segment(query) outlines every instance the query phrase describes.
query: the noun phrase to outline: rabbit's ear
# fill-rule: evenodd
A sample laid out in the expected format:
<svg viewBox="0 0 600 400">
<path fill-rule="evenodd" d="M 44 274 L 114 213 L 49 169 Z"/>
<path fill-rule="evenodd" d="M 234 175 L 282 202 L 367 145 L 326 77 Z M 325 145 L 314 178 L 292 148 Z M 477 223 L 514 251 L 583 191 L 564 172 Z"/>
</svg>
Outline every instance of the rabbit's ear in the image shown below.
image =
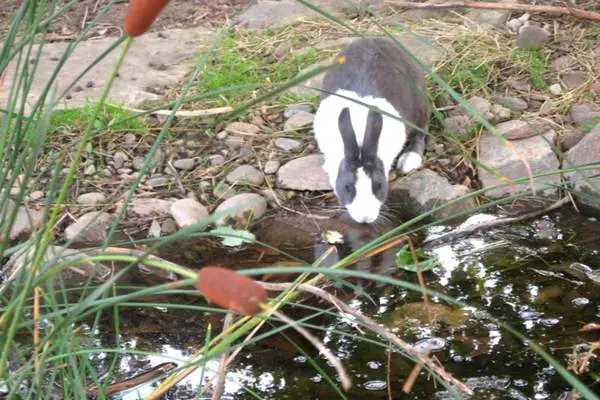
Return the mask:
<svg viewBox="0 0 600 400">
<path fill-rule="evenodd" d="M 348 107 L 341 110 L 338 121 L 339 129 L 343 140 L 344 148 L 345 159 L 346 158 L 352 161 L 359 161 L 359 150 L 354 130 L 353 129 L 350 117 L 350 111 Z"/>
<path fill-rule="evenodd" d="M 373 110 L 369 110 L 368 114 L 365 134 L 362 149 L 362 162 L 368 162 L 375 161 L 377 158 L 378 145 L 383 123 L 383 119 L 381 114 Z"/>
</svg>

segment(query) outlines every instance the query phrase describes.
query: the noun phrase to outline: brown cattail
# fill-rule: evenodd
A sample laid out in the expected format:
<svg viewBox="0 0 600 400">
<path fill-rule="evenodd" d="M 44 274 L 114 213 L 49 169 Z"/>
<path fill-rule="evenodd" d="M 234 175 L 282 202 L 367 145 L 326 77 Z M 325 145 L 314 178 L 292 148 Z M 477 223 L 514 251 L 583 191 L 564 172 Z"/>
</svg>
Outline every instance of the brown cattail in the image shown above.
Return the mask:
<svg viewBox="0 0 600 400">
<path fill-rule="evenodd" d="M 263 287 L 250 278 L 239 274 L 225 267 L 204 267 L 198 274 L 196 283 L 196 287 L 205 297 L 210 302 L 244 315 L 253 315 L 258 314 L 261 310 L 260 304 L 267 302 L 267 294 Z"/>
<path fill-rule="evenodd" d="M 168 4 L 168 0 L 131 0 L 127 12 L 125 19 L 125 24 L 124 29 L 127 34 L 132 37 L 136 37 L 145 33 L 150 27 L 164 7 Z"/>
</svg>

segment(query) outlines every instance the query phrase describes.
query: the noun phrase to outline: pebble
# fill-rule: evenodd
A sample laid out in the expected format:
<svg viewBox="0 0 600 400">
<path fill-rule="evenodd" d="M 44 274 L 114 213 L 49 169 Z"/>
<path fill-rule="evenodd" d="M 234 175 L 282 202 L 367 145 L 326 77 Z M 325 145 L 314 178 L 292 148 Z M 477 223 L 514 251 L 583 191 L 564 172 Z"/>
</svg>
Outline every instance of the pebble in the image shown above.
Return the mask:
<svg viewBox="0 0 600 400">
<path fill-rule="evenodd" d="M 265 163 L 264 168 L 264 173 L 269 175 L 274 174 L 279 170 L 281 163 L 277 160 L 270 160 Z"/>
<path fill-rule="evenodd" d="M 572 71 L 563 73 L 560 77 L 564 85 L 567 90 L 571 90 L 579 87 L 585 84 L 587 80 L 587 74 L 582 71 Z"/>
<path fill-rule="evenodd" d="M 520 98 L 512 96 L 504 96 L 496 95 L 491 98 L 492 102 L 502 105 L 508 108 L 513 111 L 525 111 L 528 107 L 528 103 L 524 100 Z"/>
<path fill-rule="evenodd" d="M 104 212 L 91 212 L 81 216 L 77 221 L 69 226 L 65 230 L 65 237 L 67 240 L 71 240 L 76 244 L 86 243 L 87 244 L 97 244 L 102 242 L 106 237 L 109 229 L 113 221 L 113 217 L 109 214 Z"/>
<path fill-rule="evenodd" d="M 151 176 L 146 182 L 148 186 L 155 187 L 164 186 L 168 184 L 169 182 L 169 177 L 168 177 L 161 175 L 154 175 L 156 176 Z"/>
<path fill-rule="evenodd" d="M 137 140 L 137 139 L 136 135 L 132 133 L 129 133 L 124 136 L 124 142 L 127 144 L 134 144 Z"/>
<path fill-rule="evenodd" d="M 495 127 L 497 132 L 501 135 L 510 140 L 516 140 L 523 139 L 537 135 L 546 131 L 550 128 L 543 123 L 538 123 L 521 120 L 511 120 L 499 124 Z"/>
<path fill-rule="evenodd" d="M 221 183 L 216 185 L 213 191 L 213 194 L 217 199 L 224 200 L 228 199 L 232 197 L 236 194 L 235 190 L 231 186 L 224 182 Z"/>
<path fill-rule="evenodd" d="M 114 155 L 113 157 L 114 167 L 115 169 L 119 169 L 124 167 L 125 163 L 129 158 L 125 153 L 121 151 L 117 151 Z"/>
<path fill-rule="evenodd" d="M 215 166 L 224 164 L 226 161 L 225 157 L 221 155 L 217 154 L 209 156 L 209 161 L 212 166 Z"/>
<path fill-rule="evenodd" d="M 560 84 L 556 83 L 549 86 L 549 90 L 551 94 L 555 96 L 559 96 L 563 94 L 563 92 L 562 88 Z"/>
<path fill-rule="evenodd" d="M 495 122 L 503 122 L 508 120 L 511 118 L 512 114 L 510 109 L 498 104 L 494 104 L 491 108 L 491 112 L 493 116 L 492 120 Z"/>
<path fill-rule="evenodd" d="M 42 191 L 36 191 L 32 192 L 27 196 L 30 201 L 36 201 L 44 197 L 44 192 Z"/>
<path fill-rule="evenodd" d="M 278 170 L 276 184 L 278 188 L 303 191 L 327 191 L 332 189 L 327 175 L 323 168 L 324 157 L 319 154 L 313 154 L 289 161 Z"/>
<path fill-rule="evenodd" d="M 233 122 L 225 128 L 227 132 L 237 134 L 246 135 L 250 135 L 252 136 L 257 134 L 260 132 L 260 128 L 257 126 L 249 123 L 243 122 Z"/>
<path fill-rule="evenodd" d="M 207 208 L 195 200 L 187 198 L 179 200 L 173 203 L 170 208 L 170 213 L 177 225 L 181 228 L 196 224 L 209 215 Z"/>
<path fill-rule="evenodd" d="M 145 160 L 145 158 L 141 156 L 135 156 L 133 159 L 132 164 L 134 169 L 138 171 L 141 170 L 144 164 Z"/>
<path fill-rule="evenodd" d="M 537 49 L 544 47 L 551 39 L 551 35 L 548 31 L 543 28 L 536 25 L 526 24 L 519 31 L 518 37 L 516 43 L 517 47 L 524 49 L 530 50 Z"/>
<path fill-rule="evenodd" d="M 172 202 L 167 200 L 162 199 L 146 198 L 134 198 L 130 203 L 128 209 L 128 213 L 136 217 L 144 218 L 153 217 L 161 217 L 165 216 L 169 214 Z"/>
<path fill-rule="evenodd" d="M 96 172 L 96 168 L 94 165 L 90 165 L 85 168 L 84 173 L 85 176 L 91 176 L 95 174 Z"/>
<path fill-rule="evenodd" d="M 99 204 L 106 203 L 106 196 L 101 192 L 89 192 L 91 193 L 86 193 L 81 195 L 77 197 L 76 201 L 78 204 L 87 205 L 94 205 Z"/>
<path fill-rule="evenodd" d="M 313 122 L 314 118 L 314 114 L 302 110 L 295 113 L 285 122 L 284 127 L 284 131 L 293 131 L 310 126 Z"/>
<path fill-rule="evenodd" d="M 248 184 L 257 186 L 262 184 L 264 180 L 263 174 L 259 170 L 252 166 L 246 164 L 238 167 L 231 172 L 226 176 L 226 181 L 231 184 Z"/>
<path fill-rule="evenodd" d="M 228 137 L 228 132 L 224 130 L 222 131 L 218 132 L 216 136 L 218 140 L 223 140 Z"/>
<path fill-rule="evenodd" d="M 309 113 L 312 111 L 312 107 L 308 104 L 292 104 L 288 106 L 284 112 L 284 118 L 287 119 L 291 118 L 293 116 L 299 112 L 304 112 Z"/>
<path fill-rule="evenodd" d="M 113 171 L 109 168 L 105 168 L 103 171 L 103 176 L 109 178 L 107 177 L 112 177 L 113 175 Z"/>
<path fill-rule="evenodd" d="M 570 112 L 571 117 L 573 121 L 576 125 L 583 125 L 591 123 L 595 120 L 600 116 L 600 111 L 596 111 L 590 104 L 584 103 L 578 103 L 580 104 L 573 105 Z"/>
<path fill-rule="evenodd" d="M 162 232 L 168 235 L 173 233 L 177 231 L 177 225 L 174 219 L 170 218 L 166 218 L 161 224 L 161 232 Z"/>
<path fill-rule="evenodd" d="M 197 160 L 193 158 L 186 158 L 184 159 L 179 159 L 174 161 L 173 164 L 174 167 L 180 170 L 190 170 L 194 168 L 197 164 Z"/>
<path fill-rule="evenodd" d="M 254 220 L 261 218 L 266 213 L 267 207 L 267 201 L 260 195 L 253 193 L 244 193 L 233 196 L 219 205 L 215 211 L 215 215 L 235 208 L 236 210 L 231 213 L 227 217 L 221 218 L 217 221 L 217 225 L 222 225 L 226 223 L 227 218 L 242 219 L 246 219 L 248 213 L 251 212 Z"/>
<path fill-rule="evenodd" d="M 302 146 L 302 142 L 299 141 L 294 139 L 284 138 L 279 138 L 275 140 L 275 146 L 280 149 L 284 151 L 289 152 L 296 150 Z"/>
<path fill-rule="evenodd" d="M 455 134 L 460 136 L 464 136 L 468 134 L 471 126 L 472 121 L 468 116 L 464 115 L 457 115 L 446 118 L 444 122 L 446 129 Z"/>
</svg>

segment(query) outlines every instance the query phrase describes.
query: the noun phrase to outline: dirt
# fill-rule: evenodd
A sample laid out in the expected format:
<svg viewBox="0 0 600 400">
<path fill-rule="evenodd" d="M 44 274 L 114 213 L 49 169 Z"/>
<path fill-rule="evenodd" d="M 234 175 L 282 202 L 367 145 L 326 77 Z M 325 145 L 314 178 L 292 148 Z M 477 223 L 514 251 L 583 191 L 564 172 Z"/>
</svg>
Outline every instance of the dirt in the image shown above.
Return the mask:
<svg viewBox="0 0 600 400">
<path fill-rule="evenodd" d="M 221 26 L 250 4 L 249 0 L 171 0 L 165 9 L 152 27 L 152 31 L 159 31 L 171 28 L 183 28 L 204 27 L 215 28 Z M 50 33 L 57 39 L 67 39 L 77 36 L 83 29 L 87 25 L 102 11 L 103 6 L 108 4 L 110 0 L 81 0 L 78 4 L 56 19 L 50 28 Z M 119 35 L 128 6 L 128 1 L 118 1 L 90 32 L 90 37 L 113 35 Z M 12 18 L 21 4 L 21 0 L 5 0 L 0 3 L 0 34 L 8 30 Z"/>
</svg>

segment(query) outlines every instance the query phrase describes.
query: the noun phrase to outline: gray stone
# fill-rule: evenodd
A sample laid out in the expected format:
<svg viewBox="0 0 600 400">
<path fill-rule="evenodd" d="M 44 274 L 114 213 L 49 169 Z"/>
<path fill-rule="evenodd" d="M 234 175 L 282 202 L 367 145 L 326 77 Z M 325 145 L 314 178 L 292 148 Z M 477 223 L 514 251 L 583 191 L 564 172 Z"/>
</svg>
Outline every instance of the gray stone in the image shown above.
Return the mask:
<svg viewBox="0 0 600 400">
<path fill-rule="evenodd" d="M 87 205 L 94 205 L 106 203 L 106 196 L 101 192 L 89 192 L 91 193 L 86 193 L 79 196 L 78 196 L 76 200 L 78 204 Z"/>
<path fill-rule="evenodd" d="M 263 174 L 259 170 L 254 167 L 250 165 L 241 165 L 235 169 L 226 176 L 226 181 L 231 184 L 248 184 L 257 186 L 262 184 L 264 180 Z"/>
<path fill-rule="evenodd" d="M 313 122 L 314 118 L 314 114 L 304 111 L 298 111 L 291 116 L 284 124 L 284 131 L 288 132 L 297 130 L 311 126 Z"/>
<path fill-rule="evenodd" d="M 284 152 L 289 152 L 297 150 L 302 146 L 302 142 L 298 141 L 298 140 L 287 138 L 279 138 L 275 140 L 275 146 L 281 150 L 286 151 Z"/>
<path fill-rule="evenodd" d="M 126 161 L 128 161 L 129 157 L 125 153 L 121 151 L 116 151 L 113 157 L 114 167 L 117 170 L 124 167 Z"/>
<path fill-rule="evenodd" d="M 545 134 L 519 140 L 511 141 L 512 149 L 505 145 L 500 139 L 489 133 L 482 135 L 479 145 L 479 160 L 482 164 L 500 175 L 512 180 L 528 177 L 528 170 L 522 160 L 527 160 L 533 175 L 543 172 L 556 171 L 559 167 L 559 162 L 552 148 L 554 141 L 555 131 L 549 131 Z M 560 177 L 557 173 L 543 177 L 534 178 L 534 187 L 537 194 L 552 195 L 556 193 L 556 188 L 548 185 L 560 185 Z M 505 183 L 493 174 L 478 165 L 478 175 L 483 187 L 488 188 Z M 510 185 L 485 192 L 486 196 L 493 198 L 500 198 L 512 193 Z M 523 184 L 514 184 L 514 189 L 519 192 L 527 189 L 532 185 L 528 182 Z"/>
<path fill-rule="evenodd" d="M 225 130 L 224 130 L 217 133 L 216 138 L 220 140 L 224 140 L 228 136 L 228 132 Z"/>
<path fill-rule="evenodd" d="M 28 209 L 23 206 L 19 206 L 17 213 L 9 234 L 9 239 L 14 240 L 19 239 L 31 234 L 35 230 L 41 227 L 43 222 L 44 210 Z M 14 210 L 15 204 L 12 200 L 8 199 L 9 203 L 6 207 L 6 218 L 9 218 Z"/>
<path fill-rule="evenodd" d="M 284 118 L 287 119 L 291 118 L 293 116 L 299 112 L 311 113 L 312 112 L 312 108 L 310 104 L 305 104 L 299 103 L 301 104 L 294 104 L 288 105 L 285 111 L 284 112 Z"/>
<path fill-rule="evenodd" d="M 277 160 L 270 160 L 265 163 L 264 168 L 264 170 L 263 168 L 264 173 L 270 175 L 274 174 L 279 170 L 280 166 L 280 162 Z"/>
<path fill-rule="evenodd" d="M 459 198 L 468 194 L 470 189 L 463 185 L 453 185 L 447 179 L 428 169 L 423 169 L 403 177 L 393 182 L 390 187 L 390 196 L 391 202 L 398 204 L 402 204 L 403 211 L 415 216 L 429 211 L 446 203 Z M 476 206 L 473 198 L 469 197 L 438 211 L 433 216 L 434 219 L 440 219 L 452 217 L 458 213 L 468 211 L 472 209 Z"/>
<path fill-rule="evenodd" d="M 572 168 L 589 164 L 596 164 L 600 163 L 600 124 L 599 124 L 588 133 L 571 149 L 566 154 L 566 158 L 563 162 L 563 168 Z M 594 197 L 600 196 L 600 168 L 595 168 L 589 170 L 568 172 L 564 175 L 567 182 L 577 191 L 590 194 Z M 596 202 L 586 196 L 579 196 L 575 193 L 573 194 L 578 197 L 578 202 L 583 205 L 588 209 L 593 211 L 595 215 L 600 215 L 600 205 Z"/>
<path fill-rule="evenodd" d="M 135 134 L 131 133 L 127 133 L 124 137 L 124 142 L 129 145 L 133 145 L 137 142 L 137 138 Z"/>
<path fill-rule="evenodd" d="M 174 219 L 170 218 L 167 218 L 160 224 L 161 232 L 167 235 L 171 234 L 177 231 L 177 225 Z"/>
<path fill-rule="evenodd" d="M 190 170 L 194 168 L 197 164 L 197 160 L 193 158 L 186 158 L 184 159 L 179 159 L 174 161 L 173 164 L 174 167 L 180 170 Z"/>
<path fill-rule="evenodd" d="M 468 134 L 473 122 L 468 116 L 464 115 L 455 115 L 445 119 L 444 124 L 447 130 L 459 136 L 465 136 Z"/>
<path fill-rule="evenodd" d="M 563 73 L 560 77 L 566 89 L 569 90 L 575 89 L 583 85 L 587 82 L 587 74 L 582 71 L 571 71 Z"/>
<path fill-rule="evenodd" d="M 518 37 L 516 43 L 517 47 L 524 49 L 530 50 L 537 49 L 544 47 L 551 39 L 551 35 L 548 31 L 543 28 L 536 25 L 528 24 L 530 25 L 525 24 L 519 31 Z"/>
<path fill-rule="evenodd" d="M 146 184 L 152 187 L 156 187 L 165 186 L 169 184 L 169 177 L 161 175 L 152 175 L 146 182 Z"/>
<path fill-rule="evenodd" d="M 215 155 L 213 155 L 209 156 L 209 161 L 212 166 L 216 166 L 224 164 L 226 160 L 224 156 L 217 154 Z"/>
<path fill-rule="evenodd" d="M 525 111 L 528 107 L 528 103 L 524 100 L 520 98 L 512 96 L 504 96 L 496 95 L 491 98 L 492 102 L 502 105 L 508 108 L 513 111 Z"/>
<path fill-rule="evenodd" d="M 39 190 L 38 191 L 34 191 L 30 193 L 27 197 L 29 200 L 30 201 L 34 201 L 34 202 L 43 198 L 44 196 L 44 192 Z"/>
<path fill-rule="evenodd" d="M 561 84 L 553 84 L 549 86 L 549 90 L 551 94 L 555 96 L 559 96 L 563 94 L 563 91 L 561 86 L 559 85 Z"/>
<path fill-rule="evenodd" d="M 233 134 L 244 135 L 254 136 L 260 132 L 260 128 L 257 126 L 249 123 L 243 122 L 233 122 L 226 127 L 226 131 Z"/>
<path fill-rule="evenodd" d="M 114 219 L 113 215 L 103 212 L 91 212 L 83 215 L 74 223 L 67 227 L 65 231 L 65 238 L 68 240 L 72 240 L 74 244 L 98 244 L 102 242 L 106 239 L 109 229 Z"/>
<path fill-rule="evenodd" d="M 208 209 L 197 201 L 192 199 L 187 198 L 176 201 L 170 206 L 170 214 L 176 222 L 179 227 L 182 228 L 199 223 L 203 219 L 209 215 Z"/>
<path fill-rule="evenodd" d="M 142 198 L 134 198 L 130 203 L 127 211 L 128 215 L 140 218 L 162 217 L 167 216 L 170 212 L 170 208 L 173 202 L 164 199 Z"/>
<path fill-rule="evenodd" d="M 146 90 L 150 87 L 172 87 L 180 82 L 189 72 L 198 53 L 203 51 L 212 39 L 212 32 L 195 27 L 190 29 L 170 29 L 169 31 L 149 32 L 137 38 L 131 48 L 110 93 L 111 102 L 135 106 L 145 101 L 162 100 L 161 96 Z M 67 108 L 84 105 L 87 99 L 98 99 L 106 84 L 120 55 L 120 51 L 112 51 L 82 77 L 82 82 L 94 82 L 94 85 L 80 85 L 84 90 L 70 92 L 70 97 L 61 99 L 54 107 Z M 55 82 L 57 94 L 63 91 L 82 70 L 82 66 L 91 65 L 99 55 L 115 42 L 115 37 L 102 37 L 80 42 L 60 71 Z M 40 54 L 40 63 L 33 78 L 32 86 L 28 93 L 27 107 L 31 107 L 40 97 L 56 68 L 56 58 L 60 58 L 72 43 L 65 41 L 57 41 L 52 43 L 45 43 Z M 12 62 L 6 70 L 7 74 L 4 80 L 4 87 L 0 95 L 0 107 L 5 107 L 11 90 L 10 85 L 14 79 L 16 62 Z M 150 66 L 162 63 L 166 68 L 159 72 Z M 38 47 L 34 46 L 32 54 L 37 54 Z"/>
<path fill-rule="evenodd" d="M 507 21 L 512 11 L 506 10 L 493 10 L 475 9 L 471 9 L 464 15 L 467 19 L 476 23 L 481 26 L 486 27 L 492 27 L 499 28 L 503 26 Z M 513 4 L 519 2 L 516 0 L 502 0 L 499 2 Z"/>
<path fill-rule="evenodd" d="M 141 170 L 143 166 L 145 161 L 145 157 L 139 156 L 135 156 L 132 161 L 132 164 L 133 168 L 137 171 Z"/>
<path fill-rule="evenodd" d="M 512 115 L 511 110 L 501 105 L 497 104 L 493 104 L 491 108 L 491 112 L 493 116 L 492 121 L 497 122 L 502 122 L 506 121 L 510 119 Z"/>
<path fill-rule="evenodd" d="M 103 176 L 109 178 L 107 177 L 112 177 L 114 173 L 113 172 L 108 166 L 107 168 L 103 169 L 102 174 L 103 172 Z"/>
<path fill-rule="evenodd" d="M 318 154 L 313 154 L 289 161 L 278 170 L 276 184 L 278 188 L 293 190 L 308 191 L 327 191 L 332 190 L 327 174 L 323 169 L 323 165 L 324 159 L 322 155 Z"/>
<path fill-rule="evenodd" d="M 260 195 L 253 193 L 243 193 L 232 197 L 220 204 L 213 213 L 218 215 L 222 213 L 226 213 L 226 216 L 221 217 L 217 222 L 217 225 L 221 225 L 225 224 L 228 218 L 241 219 L 245 220 L 250 213 L 252 214 L 254 220 L 261 218 L 265 213 L 267 209 L 267 201 Z"/>
<path fill-rule="evenodd" d="M 225 200 L 230 198 L 234 196 L 236 193 L 235 189 L 231 186 L 224 182 L 220 182 L 222 183 L 217 184 L 214 189 L 213 192 L 214 197 L 215 197 L 220 200 Z"/>
<path fill-rule="evenodd" d="M 497 133 L 510 140 L 518 140 L 546 133 L 550 128 L 545 122 L 541 121 L 511 120 L 499 124 L 495 126 Z"/>
<path fill-rule="evenodd" d="M 96 172 L 96 167 L 93 165 L 88 165 L 84 170 L 84 175 L 87 176 L 91 176 L 95 174 Z"/>
<path fill-rule="evenodd" d="M 567 131 L 563 133 L 560 137 L 560 147 L 562 151 L 568 151 L 574 147 L 582 140 L 585 135 L 585 133 L 581 131 L 576 131 Z"/>
<path fill-rule="evenodd" d="M 597 108 L 587 103 L 578 103 L 580 104 L 573 105 L 570 112 L 571 117 L 573 121 L 576 125 L 586 125 L 598 120 L 600 113 Z"/>
</svg>

